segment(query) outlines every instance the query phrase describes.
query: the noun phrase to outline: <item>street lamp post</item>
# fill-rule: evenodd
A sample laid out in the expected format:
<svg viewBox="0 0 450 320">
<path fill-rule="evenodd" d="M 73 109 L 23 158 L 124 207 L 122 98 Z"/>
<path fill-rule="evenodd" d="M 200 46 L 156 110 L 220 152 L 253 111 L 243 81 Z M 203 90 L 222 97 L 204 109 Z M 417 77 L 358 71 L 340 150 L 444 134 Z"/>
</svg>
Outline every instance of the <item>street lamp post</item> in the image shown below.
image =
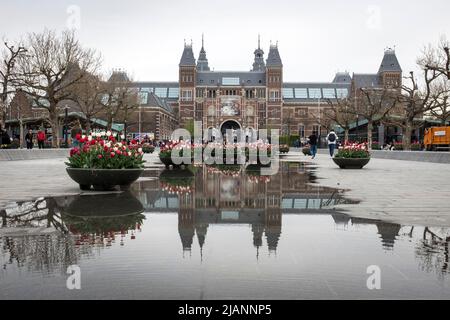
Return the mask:
<svg viewBox="0 0 450 320">
<path fill-rule="evenodd" d="M 64 127 L 64 142 L 66 149 L 68 146 L 68 127 L 68 108 L 66 104 L 65 109 Z"/>
</svg>

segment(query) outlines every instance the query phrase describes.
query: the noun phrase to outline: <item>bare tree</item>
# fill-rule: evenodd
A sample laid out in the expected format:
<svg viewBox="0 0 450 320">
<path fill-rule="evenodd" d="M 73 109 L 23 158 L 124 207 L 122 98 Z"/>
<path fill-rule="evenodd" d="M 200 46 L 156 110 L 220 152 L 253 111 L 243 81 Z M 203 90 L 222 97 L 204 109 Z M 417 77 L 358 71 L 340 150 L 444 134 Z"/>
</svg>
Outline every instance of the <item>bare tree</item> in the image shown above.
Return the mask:
<svg viewBox="0 0 450 320">
<path fill-rule="evenodd" d="M 6 42 L 3 43 L 5 47 L 1 54 L 0 69 L 0 123 L 1 127 L 5 127 L 7 104 L 8 106 L 10 95 L 15 92 L 14 84 L 17 80 L 17 66 L 16 64 L 18 59 L 28 51 L 23 46 L 19 45 L 10 45 Z"/>
<path fill-rule="evenodd" d="M 439 77 L 435 82 L 432 89 L 432 94 L 430 98 L 432 101 L 432 107 L 430 111 L 430 114 L 441 122 L 442 125 L 446 125 L 447 122 L 450 121 L 450 80 L 444 77 Z"/>
<path fill-rule="evenodd" d="M 327 99 L 328 107 L 324 112 L 324 117 L 330 120 L 334 123 L 341 127 L 344 131 L 344 143 L 348 142 L 349 138 L 350 125 L 356 120 L 356 114 L 354 106 L 355 106 L 353 99 L 348 97 L 344 98 L 338 98 L 337 96 L 333 99 Z"/>
<path fill-rule="evenodd" d="M 410 72 L 409 76 L 404 78 L 410 83 L 402 85 L 402 90 L 398 95 L 398 107 L 394 110 L 400 114 L 395 114 L 387 119 L 387 123 L 395 125 L 403 129 L 402 137 L 403 145 L 404 150 L 411 150 L 411 136 L 414 129 L 420 128 L 423 124 L 420 120 L 418 123 L 418 118 L 422 119 L 425 114 L 436 107 L 436 100 L 434 94 L 433 82 L 440 76 L 438 72 L 434 70 L 425 69 L 423 72 L 423 86 L 420 86 L 414 75 L 414 72 Z"/>
<path fill-rule="evenodd" d="M 41 33 L 32 33 L 28 35 L 27 46 L 28 56 L 19 58 L 20 77 L 19 81 L 21 88 L 31 96 L 37 106 L 48 110 L 48 121 L 52 129 L 53 136 L 52 147 L 59 147 L 60 129 L 59 117 L 60 111 L 60 104 L 69 98 L 75 84 L 79 82 L 84 76 L 90 73 L 94 73 L 100 65 L 100 57 L 92 50 L 83 48 L 77 40 L 73 31 L 64 31 L 59 38 L 53 31 L 46 30 Z"/>
<path fill-rule="evenodd" d="M 139 107 L 139 97 L 138 90 L 132 87 L 132 82 L 126 73 L 121 73 L 119 77 L 114 72 L 106 86 L 106 91 L 101 100 L 107 120 L 107 129 L 111 130 L 113 123 L 117 121 L 119 122 L 123 122 L 126 126 L 130 115 L 133 110 Z"/>
<path fill-rule="evenodd" d="M 386 87 L 377 87 L 373 88 L 361 88 L 360 90 L 362 94 L 361 99 L 355 103 L 354 110 L 355 114 L 367 120 L 367 138 L 368 148 L 372 149 L 372 135 L 374 124 L 377 122 L 382 122 L 386 118 L 387 114 L 395 108 L 397 101 L 396 93 L 398 93 L 397 89 Z"/>
<path fill-rule="evenodd" d="M 73 86 L 69 99 L 75 102 L 78 106 L 79 110 L 83 113 L 86 118 L 86 131 L 89 132 L 91 131 L 91 124 L 92 118 L 104 110 L 104 106 L 101 101 L 106 91 L 106 86 L 99 76 L 91 74 L 88 74 L 85 76 Z"/>
<path fill-rule="evenodd" d="M 446 38 L 443 36 L 440 42 L 437 46 L 430 45 L 425 48 L 422 57 L 419 57 L 418 64 L 431 71 L 434 71 L 439 74 L 445 76 L 450 81 L 450 45 Z"/>
</svg>

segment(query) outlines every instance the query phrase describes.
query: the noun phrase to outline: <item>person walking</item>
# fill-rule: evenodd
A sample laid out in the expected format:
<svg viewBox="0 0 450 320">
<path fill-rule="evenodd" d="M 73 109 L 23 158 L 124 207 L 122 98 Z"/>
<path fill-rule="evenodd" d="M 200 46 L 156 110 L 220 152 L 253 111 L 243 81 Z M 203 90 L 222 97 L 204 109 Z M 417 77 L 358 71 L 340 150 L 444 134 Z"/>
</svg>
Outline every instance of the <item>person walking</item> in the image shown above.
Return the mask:
<svg viewBox="0 0 450 320">
<path fill-rule="evenodd" d="M 333 129 L 331 129 L 326 139 L 328 144 L 330 156 L 333 157 L 336 146 L 336 145 L 338 138 L 337 134 L 335 133 Z"/>
<path fill-rule="evenodd" d="M 78 135 L 78 137 L 82 135 L 82 131 L 80 123 L 78 119 L 75 124 L 71 130 L 71 135 L 72 145 L 73 147 L 77 147 L 79 146 L 79 142 L 77 138 Z"/>
<path fill-rule="evenodd" d="M 38 132 L 37 134 L 38 148 L 40 149 L 44 149 L 44 145 L 46 138 L 46 134 L 42 127 Z"/>
<path fill-rule="evenodd" d="M 30 150 L 33 148 L 33 133 L 31 129 L 29 129 L 28 132 L 25 137 L 26 147 L 29 151 Z"/>
<path fill-rule="evenodd" d="M 312 159 L 314 159 L 316 155 L 317 151 L 317 144 L 318 140 L 317 136 L 314 132 L 308 137 L 310 148 L 310 152 L 312 156 Z"/>
</svg>

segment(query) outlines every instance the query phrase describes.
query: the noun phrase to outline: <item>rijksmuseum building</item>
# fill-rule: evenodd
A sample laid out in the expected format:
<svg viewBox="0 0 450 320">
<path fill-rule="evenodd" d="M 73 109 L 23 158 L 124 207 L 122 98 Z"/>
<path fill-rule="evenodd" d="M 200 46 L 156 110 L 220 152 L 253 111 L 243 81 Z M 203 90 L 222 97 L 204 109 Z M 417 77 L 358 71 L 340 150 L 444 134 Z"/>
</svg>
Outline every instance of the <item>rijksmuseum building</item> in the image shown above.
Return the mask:
<svg viewBox="0 0 450 320">
<path fill-rule="evenodd" d="M 170 113 L 166 112 L 156 120 L 154 135 L 156 139 L 168 139 L 173 126 L 183 127 L 193 120 L 202 122 L 203 130 L 211 135 L 216 130 L 223 133 L 227 129 L 241 129 L 249 137 L 257 129 L 279 129 L 282 135 L 299 135 L 302 140 L 313 132 L 324 135 L 327 129 L 320 125 L 318 119 L 323 118 L 328 99 L 341 98 L 357 94 L 360 88 L 375 87 L 387 85 L 401 87 L 402 71 L 394 50 L 390 49 L 385 51 L 378 72 L 370 74 L 350 74 L 346 72 L 336 74 L 331 82 L 316 83 L 300 82 L 283 82 L 283 62 L 277 45 L 270 46 L 267 58 L 258 41 L 250 71 L 215 71 L 210 67 L 203 41 L 197 60 L 195 57 L 192 44 L 185 44 L 179 64 L 179 76 L 177 82 L 136 82 L 132 84 L 139 89 L 143 110 L 152 106 L 150 102 L 156 100 L 163 101 Z M 142 123 L 143 133 L 148 131 L 149 123 Z M 386 129 L 383 129 L 379 141 L 383 140 Z M 360 126 L 365 123 L 360 119 Z"/>
</svg>

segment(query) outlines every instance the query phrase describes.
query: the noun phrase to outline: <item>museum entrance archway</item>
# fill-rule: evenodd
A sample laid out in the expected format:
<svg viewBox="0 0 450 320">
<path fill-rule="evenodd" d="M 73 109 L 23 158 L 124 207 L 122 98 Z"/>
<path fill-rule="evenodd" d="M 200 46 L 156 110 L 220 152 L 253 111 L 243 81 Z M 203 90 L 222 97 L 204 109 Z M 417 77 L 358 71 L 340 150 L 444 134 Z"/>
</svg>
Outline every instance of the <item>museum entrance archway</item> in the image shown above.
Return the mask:
<svg viewBox="0 0 450 320">
<path fill-rule="evenodd" d="M 224 141 L 227 141 L 227 130 L 231 130 L 233 141 L 231 142 L 236 142 L 240 141 L 240 136 L 238 136 L 239 132 L 242 134 L 240 125 L 237 121 L 231 120 L 229 120 L 224 122 L 221 126 L 220 130 L 222 134 Z"/>
</svg>

